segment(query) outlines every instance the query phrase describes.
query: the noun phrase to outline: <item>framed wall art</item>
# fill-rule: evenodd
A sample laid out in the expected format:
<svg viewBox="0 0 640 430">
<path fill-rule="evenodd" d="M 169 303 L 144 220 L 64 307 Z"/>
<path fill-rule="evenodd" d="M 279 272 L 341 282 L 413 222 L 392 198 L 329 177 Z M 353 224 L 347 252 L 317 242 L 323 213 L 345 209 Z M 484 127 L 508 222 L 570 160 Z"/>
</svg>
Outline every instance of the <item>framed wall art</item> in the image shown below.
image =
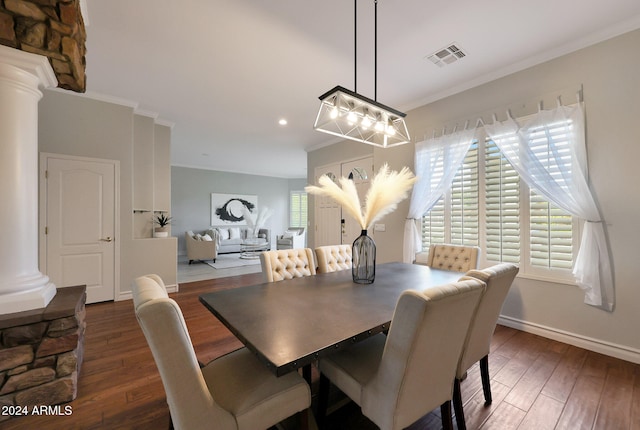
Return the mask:
<svg viewBox="0 0 640 430">
<path fill-rule="evenodd" d="M 211 193 L 211 226 L 238 225 L 242 225 L 247 224 L 243 216 L 242 207 L 244 206 L 253 213 L 257 213 L 258 197 L 255 195 L 223 194 L 215 193 Z"/>
</svg>

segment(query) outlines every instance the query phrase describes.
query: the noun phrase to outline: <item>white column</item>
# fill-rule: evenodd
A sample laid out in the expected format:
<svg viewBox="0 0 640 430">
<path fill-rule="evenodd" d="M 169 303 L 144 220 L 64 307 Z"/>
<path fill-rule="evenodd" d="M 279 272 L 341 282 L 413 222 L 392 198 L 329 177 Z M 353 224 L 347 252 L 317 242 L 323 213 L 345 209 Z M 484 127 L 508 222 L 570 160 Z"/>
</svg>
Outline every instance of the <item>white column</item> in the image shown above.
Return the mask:
<svg viewBox="0 0 640 430">
<path fill-rule="evenodd" d="M 38 262 L 38 103 L 42 96 L 39 87 L 57 86 L 57 80 L 48 61 L 45 57 L 0 45 L 0 315 L 46 307 L 56 293 L 55 286 L 39 271 Z"/>
</svg>

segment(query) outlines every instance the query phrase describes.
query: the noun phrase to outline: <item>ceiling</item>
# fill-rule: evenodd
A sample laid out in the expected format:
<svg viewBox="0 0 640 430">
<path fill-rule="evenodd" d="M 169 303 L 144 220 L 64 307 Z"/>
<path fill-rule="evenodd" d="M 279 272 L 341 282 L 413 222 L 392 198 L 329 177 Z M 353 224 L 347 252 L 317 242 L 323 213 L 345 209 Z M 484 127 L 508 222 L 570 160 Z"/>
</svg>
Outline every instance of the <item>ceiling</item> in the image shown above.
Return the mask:
<svg viewBox="0 0 640 430">
<path fill-rule="evenodd" d="M 171 165 L 289 178 L 306 178 L 306 151 L 334 142 L 334 137 L 312 130 L 319 105 L 318 96 L 339 84 L 369 97 L 374 97 L 373 0 L 358 0 L 358 86 L 354 89 L 354 3 L 346 0 L 135 0 L 86 0 L 85 20 L 87 24 L 87 93 L 91 96 L 131 102 L 141 114 L 156 116 L 161 123 L 173 123 Z M 377 101 L 404 111 L 640 27 L 640 0 L 454 0 L 380 0 L 378 4 L 378 32 Z M 467 53 L 466 57 L 440 69 L 425 57 L 454 42 Z M 287 118 L 287 126 L 277 124 L 280 118 Z M 406 119 L 411 130 L 411 116 Z"/>
</svg>

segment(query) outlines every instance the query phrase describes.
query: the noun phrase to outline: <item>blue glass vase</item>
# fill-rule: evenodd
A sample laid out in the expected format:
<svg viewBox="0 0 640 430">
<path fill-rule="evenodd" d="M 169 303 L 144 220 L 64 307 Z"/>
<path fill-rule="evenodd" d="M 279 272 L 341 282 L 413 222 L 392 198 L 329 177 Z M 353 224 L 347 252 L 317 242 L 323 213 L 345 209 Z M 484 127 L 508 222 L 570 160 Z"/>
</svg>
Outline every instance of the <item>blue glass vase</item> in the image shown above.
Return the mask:
<svg viewBox="0 0 640 430">
<path fill-rule="evenodd" d="M 360 236 L 353 242 L 352 249 L 352 273 L 353 283 L 369 284 L 374 282 L 375 276 L 376 245 L 373 239 L 367 235 L 367 230 L 362 230 Z"/>
</svg>

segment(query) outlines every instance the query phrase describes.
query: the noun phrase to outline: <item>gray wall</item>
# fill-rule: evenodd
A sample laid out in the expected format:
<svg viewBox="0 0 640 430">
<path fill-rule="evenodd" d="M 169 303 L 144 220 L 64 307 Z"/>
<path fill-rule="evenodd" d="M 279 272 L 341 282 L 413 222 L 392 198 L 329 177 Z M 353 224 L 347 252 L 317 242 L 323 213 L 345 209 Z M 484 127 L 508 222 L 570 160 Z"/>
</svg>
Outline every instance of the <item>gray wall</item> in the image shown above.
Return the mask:
<svg viewBox="0 0 640 430">
<path fill-rule="evenodd" d="M 171 185 L 172 189 L 171 212 L 173 217 L 172 224 L 172 235 L 178 237 L 178 256 L 186 255 L 184 233 L 189 230 L 200 232 L 209 228 L 211 224 L 211 193 L 221 193 L 251 195 L 258 195 L 258 207 L 267 206 L 275 211 L 266 222 L 266 227 L 271 230 L 271 246 L 275 248 L 276 235 L 282 234 L 288 226 L 289 216 L 289 191 L 303 188 L 306 183 L 305 179 L 287 179 L 216 171 L 173 166 L 171 170 Z"/>
<path fill-rule="evenodd" d="M 584 304 L 582 291 L 577 286 L 520 278 L 516 280 L 503 308 L 503 321 L 515 327 L 639 362 L 640 358 L 640 338 L 636 330 L 640 326 L 637 249 L 640 238 L 637 218 L 640 211 L 640 196 L 631 191 L 640 181 L 637 165 L 640 154 L 640 144 L 635 124 L 640 115 L 640 85 L 637 78 L 640 73 L 640 30 L 629 33 L 429 104 L 408 112 L 407 120 L 411 135 L 417 140 L 456 123 L 463 127 L 465 119 L 475 120 L 481 116 L 488 122 L 493 112 L 503 119 L 507 108 L 512 109 L 515 116 L 535 112 L 538 100 L 544 100 L 546 107 L 555 104 L 554 95 L 563 95 L 563 103 L 575 103 L 575 90 L 583 86 L 586 113 L 587 143 L 591 187 L 606 222 L 613 260 L 617 305 L 613 312 L 609 313 Z M 409 207 L 407 201 L 393 213 L 384 218 L 387 232 L 377 232 L 376 242 L 381 261 L 400 260 L 402 256 L 402 227 Z M 374 163 L 377 168 L 387 160 L 394 169 L 404 166 L 413 167 L 414 144 L 396 148 L 374 150 Z M 317 151 L 308 154 L 309 181 L 313 180 L 313 168 L 326 162 L 326 153 Z M 342 143 L 333 147 L 333 153 L 339 154 Z"/>
<path fill-rule="evenodd" d="M 132 281 L 137 277 L 150 273 L 158 273 L 169 287 L 177 284 L 176 242 L 171 239 L 134 239 L 133 214 L 133 170 L 134 121 L 135 115 L 131 107 L 91 99 L 68 92 L 46 91 L 39 105 L 39 151 L 44 152 L 102 159 L 120 160 L 120 214 L 120 235 L 116 238 L 120 252 L 118 261 L 120 270 L 119 282 L 116 286 L 116 300 L 130 298 Z M 146 134 L 147 138 L 153 139 L 152 134 Z"/>
</svg>

